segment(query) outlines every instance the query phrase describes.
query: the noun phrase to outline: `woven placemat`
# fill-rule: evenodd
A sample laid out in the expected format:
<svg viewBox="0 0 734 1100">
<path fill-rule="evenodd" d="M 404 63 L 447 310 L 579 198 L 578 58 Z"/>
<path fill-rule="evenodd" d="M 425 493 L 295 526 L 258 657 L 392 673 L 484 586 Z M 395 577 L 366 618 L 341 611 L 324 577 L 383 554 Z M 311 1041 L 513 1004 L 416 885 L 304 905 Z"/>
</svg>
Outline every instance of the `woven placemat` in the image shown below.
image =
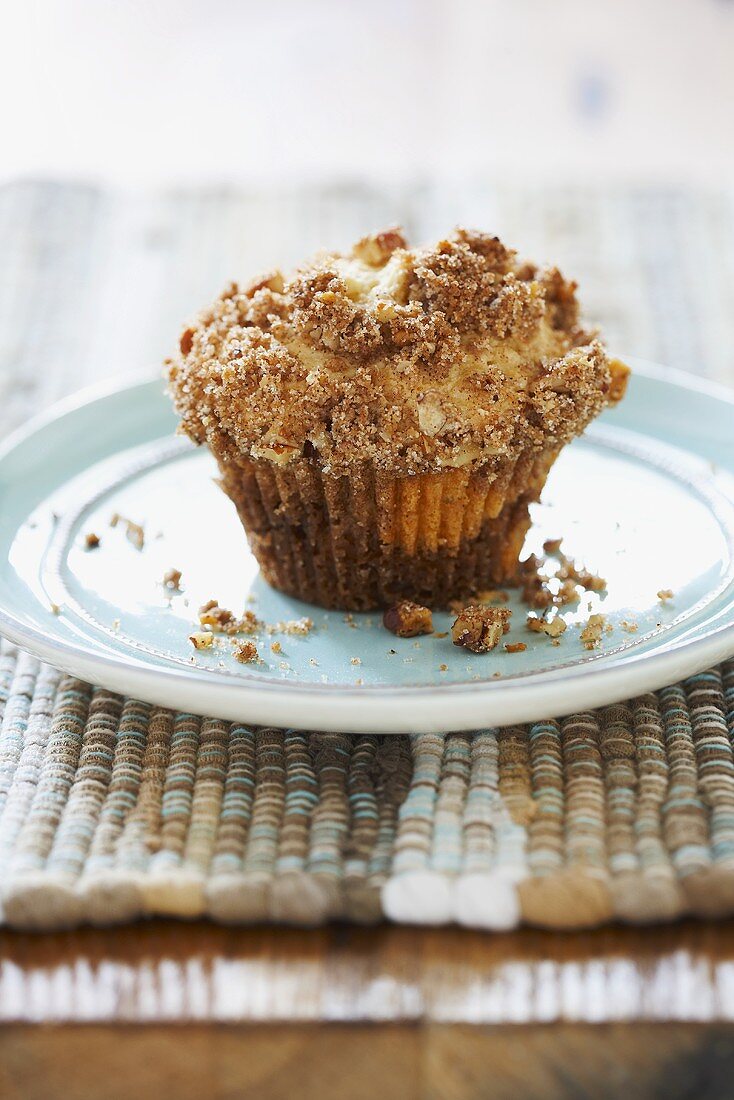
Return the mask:
<svg viewBox="0 0 734 1100">
<path fill-rule="evenodd" d="M 400 922 L 508 929 L 521 923 L 560 928 L 588 927 L 615 919 L 633 922 L 668 921 L 685 913 L 712 916 L 734 913 L 734 660 L 660 691 L 588 713 L 517 727 L 451 734 L 382 737 L 256 728 L 159 708 L 75 680 L 2 642 L 0 652 L 0 919 L 15 928 L 53 929 L 87 922 L 109 924 L 152 915 L 212 918 L 219 921 L 319 924 L 335 918 L 370 923 L 386 917 Z"/>
</svg>

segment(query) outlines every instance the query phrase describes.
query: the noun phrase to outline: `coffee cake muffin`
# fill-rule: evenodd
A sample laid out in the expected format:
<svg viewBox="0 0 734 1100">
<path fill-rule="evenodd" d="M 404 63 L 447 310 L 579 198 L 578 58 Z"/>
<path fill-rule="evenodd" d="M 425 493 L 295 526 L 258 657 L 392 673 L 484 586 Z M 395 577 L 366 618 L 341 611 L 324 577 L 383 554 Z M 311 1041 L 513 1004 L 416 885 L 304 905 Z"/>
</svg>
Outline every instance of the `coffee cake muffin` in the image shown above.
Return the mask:
<svg viewBox="0 0 734 1100">
<path fill-rule="evenodd" d="M 276 270 L 245 286 L 232 285 L 180 338 L 180 355 L 168 364 L 171 391 L 185 434 L 210 448 L 220 467 L 222 488 L 234 502 L 265 578 L 279 590 L 324 607 L 361 610 L 385 606 L 405 597 L 437 608 L 512 579 L 530 521 L 529 506 L 539 496 L 556 456 L 604 407 L 623 396 L 627 372 L 579 322 L 576 287 L 557 271 L 522 262 L 495 237 L 460 229 L 431 247 L 410 249 L 401 230 L 393 229 L 360 240 L 348 254 L 323 253 L 288 276 Z"/>
</svg>

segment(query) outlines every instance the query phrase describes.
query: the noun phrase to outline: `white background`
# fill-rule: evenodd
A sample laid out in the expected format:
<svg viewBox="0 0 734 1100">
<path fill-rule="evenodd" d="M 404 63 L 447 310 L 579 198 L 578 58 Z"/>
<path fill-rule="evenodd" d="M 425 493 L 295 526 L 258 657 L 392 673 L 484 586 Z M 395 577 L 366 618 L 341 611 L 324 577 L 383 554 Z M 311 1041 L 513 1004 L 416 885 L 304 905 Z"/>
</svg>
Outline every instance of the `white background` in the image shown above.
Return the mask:
<svg viewBox="0 0 734 1100">
<path fill-rule="evenodd" d="M 719 186 L 734 179 L 734 2 L 727 0 L 233 0 L 5 0 L 0 45 L 0 179 L 45 176 L 133 184 L 360 178 L 409 180 L 431 173 L 444 177 L 470 177 L 476 170 L 534 178 L 687 182 Z"/>
</svg>

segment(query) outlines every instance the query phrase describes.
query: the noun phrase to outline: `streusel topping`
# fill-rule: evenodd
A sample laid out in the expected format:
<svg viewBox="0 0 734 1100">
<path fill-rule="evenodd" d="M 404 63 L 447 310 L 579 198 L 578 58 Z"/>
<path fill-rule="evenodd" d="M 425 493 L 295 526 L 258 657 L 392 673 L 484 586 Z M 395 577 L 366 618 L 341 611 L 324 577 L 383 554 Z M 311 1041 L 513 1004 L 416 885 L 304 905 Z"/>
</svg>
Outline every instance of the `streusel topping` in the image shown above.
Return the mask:
<svg viewBox="0 0 734 1100">
<path fill-rule="evenodd" d="M 621 397 L 626 369 L 608 358 L 601 344 L 579 324 L 576 283 L 566 281 L 557 269 L 541 270 L 517 257 L 495 237 L 460 229 L 432 247 L 411 249 L 398 228 L 361 239 L 348 254 L 323 253 L 288 277 L 275 271 L 242 288 L 234 283 L 180 338 L 180 356 L 168 364 L 171 387 L 184 430 L 197 444 L 207 442 L 216 455 L 232 459 L 239 453 L 283 463 L 302 456 L 318 460 L 325 470 L 338 473 L 369 460 L 397 475 L 421 472 L 510 456 L 527 448 L 560 445 L 577 435 L 604 405 Z"/>
</svg>

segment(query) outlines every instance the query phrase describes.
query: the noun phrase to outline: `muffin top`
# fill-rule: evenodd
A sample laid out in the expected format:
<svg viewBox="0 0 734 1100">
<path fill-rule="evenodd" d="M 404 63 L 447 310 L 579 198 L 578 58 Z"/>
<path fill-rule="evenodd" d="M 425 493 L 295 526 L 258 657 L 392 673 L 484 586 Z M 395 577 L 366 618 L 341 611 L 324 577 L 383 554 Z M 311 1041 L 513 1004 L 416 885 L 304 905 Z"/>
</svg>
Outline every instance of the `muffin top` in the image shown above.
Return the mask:
<svg viewBox="0 0 734 1100">
<path fill-rule="evenodd" d="M 207 442 L 217 457 L 232 461 L 241 454 L 282 464 L 304 456 L 337 475 L 366 460 L 396 476 L 482 463 L 527 449 L 561 445 L 580 433 L 603 406 L 621 398 L 627 369 L 609 358 L 594 334 L 580 326 L 575 283 L 566 281 L 556 267 L 543 270 L 522 261 L 496 237 L 460 229 L 431 247 L 410 249 L 400 229 L 390 229 L 360 240 L 349 253 L 322 253 L 287 277 L 276 270 L 243 287 L 234 284 L 180 336 L 180 357 L 168 363 L 170 386 L 184 431 L 197 443 Z"/>
</svg>

